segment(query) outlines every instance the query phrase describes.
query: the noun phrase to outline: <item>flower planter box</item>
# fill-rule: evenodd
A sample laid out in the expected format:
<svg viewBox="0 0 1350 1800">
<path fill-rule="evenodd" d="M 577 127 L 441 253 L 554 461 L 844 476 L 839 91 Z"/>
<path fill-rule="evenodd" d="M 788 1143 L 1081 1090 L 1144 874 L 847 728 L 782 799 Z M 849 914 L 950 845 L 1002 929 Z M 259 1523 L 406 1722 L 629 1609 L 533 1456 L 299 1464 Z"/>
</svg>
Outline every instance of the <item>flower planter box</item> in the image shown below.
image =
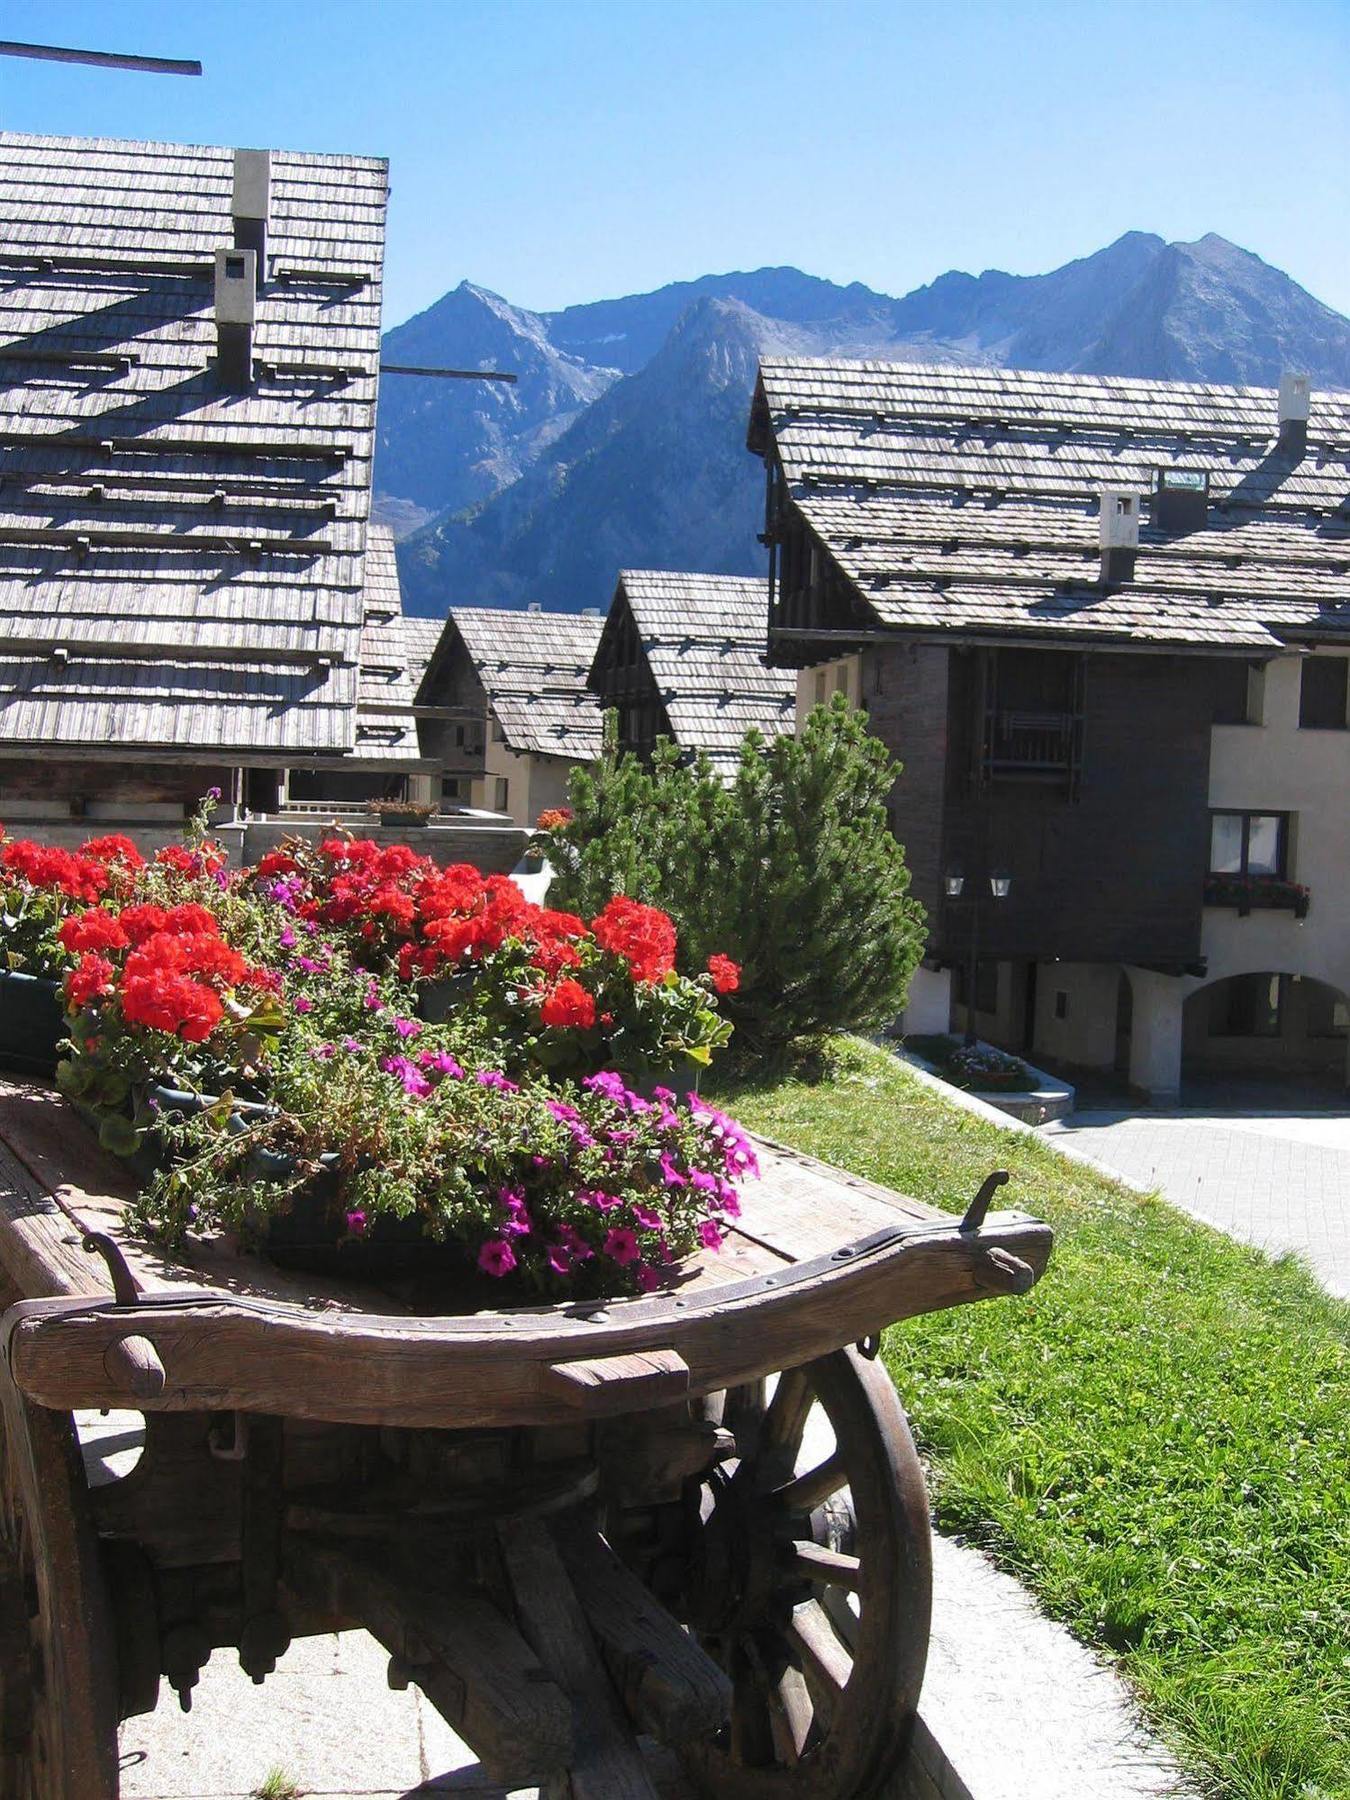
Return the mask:
<svg viewBox="0 0 1350 1800">
<path fill-rule="evenodd" d="M 66 1033 L 58 983 L 51 980 L 15 971 L 0 971 L 0 1067 L 21 1073 L 51 1078 L 59 1061 L 58 1044 Z"/>
<path fill-rule="evenodd" d="M 1291 911 L 1298 922 L 1307 917 L 1310 906 L 1309 890 L 1297 883 L 1271 877 L 1210 876 L 1206 879 L 1203 898 L 1205 906 L 1235 909 L 1243 917 L 1255 910 L 1274 910 Z"/>
</svg>

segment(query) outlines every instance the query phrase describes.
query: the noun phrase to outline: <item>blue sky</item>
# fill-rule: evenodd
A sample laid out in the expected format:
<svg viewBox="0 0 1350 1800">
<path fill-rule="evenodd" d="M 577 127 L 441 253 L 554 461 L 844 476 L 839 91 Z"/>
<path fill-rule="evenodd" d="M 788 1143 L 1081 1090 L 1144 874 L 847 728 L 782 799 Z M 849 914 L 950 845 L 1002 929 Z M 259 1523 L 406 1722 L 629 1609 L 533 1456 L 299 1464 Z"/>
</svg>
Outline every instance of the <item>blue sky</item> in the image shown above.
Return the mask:
<svg viewBox="0 0 1350 1800">
<path fill-rule="evenodd" d="M 393 163 L 386 323 L 396 323 L 467 277 L 537 310 L 640 290 L 706 272 L 781 263 L 900 294 L 952 267 L 1035 273 L 1096 249 L 1133 227 L 1188 240 L 1216 230 L 1284 268 L 1324 301 L 1350 314 L 1350 0 L 1044 0 L 885 4 L 854 0 L 295 0 L 5 0 L 5 37 L 201 58 L 205 77 L 190 81 L 0 59 L 0 123 L 12 129 L 379 152 Z"/>
</svg>

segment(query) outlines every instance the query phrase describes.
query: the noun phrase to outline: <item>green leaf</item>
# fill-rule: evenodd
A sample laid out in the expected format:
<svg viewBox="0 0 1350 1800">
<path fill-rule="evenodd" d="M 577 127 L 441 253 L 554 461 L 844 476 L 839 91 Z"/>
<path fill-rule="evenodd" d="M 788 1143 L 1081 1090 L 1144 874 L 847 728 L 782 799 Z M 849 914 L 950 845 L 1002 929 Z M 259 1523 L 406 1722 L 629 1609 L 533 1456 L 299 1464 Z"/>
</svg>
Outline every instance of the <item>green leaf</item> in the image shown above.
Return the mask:
<svg viewBox="0 0 1350 1800">
<path fill-rule="evenodd" d="M 141 1144 L 141 1136 L 130 1120 L 120 1113 L 114 1113 L 104 1117 L 99 1130 L 99 1140 L 102 1147 L 111 1153 L 124 1158 L 132 1156 Z"/>
<path fill-rule="evenodd" d="M 95 1078 L 95 1070 L 83 1057 L 59 1061 L 55 1075 L 56 1085 L 61 1093 L 72 1099 L 83 1098 L 89 1091 Z"/>
</svg>

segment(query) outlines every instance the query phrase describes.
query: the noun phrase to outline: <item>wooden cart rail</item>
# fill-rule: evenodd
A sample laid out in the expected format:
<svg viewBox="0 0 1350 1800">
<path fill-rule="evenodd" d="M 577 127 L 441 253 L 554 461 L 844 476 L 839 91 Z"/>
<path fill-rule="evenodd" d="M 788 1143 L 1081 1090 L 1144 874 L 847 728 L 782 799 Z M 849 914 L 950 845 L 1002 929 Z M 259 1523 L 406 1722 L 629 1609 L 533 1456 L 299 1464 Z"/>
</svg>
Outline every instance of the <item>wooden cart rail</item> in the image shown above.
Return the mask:
<svg viewBox="0 0 1350 1800">
<path fill-rule="evenodd" d="M 746 1185 L 743 1212 L 721 1253 L 704 1253 L 676 1287 L 637 1299 L 481 1311 L 481 1280 L 438 1299 L 460 1311 L 428 1312 L 427 1296 L 357 1284 L 301 1281 L 221 1240 L 193 1248 L 191 1267 L 167 1265 L 125 1231 L 128 1182 L 74 1115 L 49 1090 L 6 1084 L 0 1088 L 0 1262 L 25 1300 L 7 1314 L 7 1357 L 18 1388 L 39 1404 L 57 1409 L 125 1404 L 166 1411 L 238 1410 L 342 1422 L 457 1428 L 550 1423 L 560 1416 L 610 1416 L 736 1385 L 824 1354 L 906 1316 L 1029 1287 L 1046 1266 L 1049 1228 L 1018 1213 L 998 1213 L 968 1231 L 949 1215 L 777 1146 L 758 1142 L 763 1179 Z M 106 1267 L 84 1250 L 73 1219 L 117 1244 L 140 1295 L 133 1305 L 110 1298 Z"/>
</svg>

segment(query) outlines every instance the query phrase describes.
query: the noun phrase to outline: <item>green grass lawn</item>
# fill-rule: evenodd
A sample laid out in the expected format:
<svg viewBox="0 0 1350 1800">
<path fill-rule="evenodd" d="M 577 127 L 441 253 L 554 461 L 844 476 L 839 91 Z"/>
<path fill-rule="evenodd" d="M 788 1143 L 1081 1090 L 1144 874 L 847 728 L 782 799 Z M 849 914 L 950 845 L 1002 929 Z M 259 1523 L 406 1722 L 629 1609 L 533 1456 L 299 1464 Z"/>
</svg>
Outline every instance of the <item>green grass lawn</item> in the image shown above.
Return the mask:
<svg viewBox="0 0 1350 1800">
<path fill-rule="evenodd" d="M 1056 1154 L 1036 1137 L 1005 1132 L 943 1101 L 886 1052 L 846 1043 L 825 1080 L 749 1083 L 726 1098 L 746 1125 L 856 1172 L 959 1212 L 991 1167 L 1013 1173 L 997 1204 L 1025 1209 L 1052 1222 L 1058 1238 L 1049 1273 L 1029 1297 L 987 1302 L 904 1323 L 887 1334 L 885 1354 L 930 1466 L 940 1526 L 982 1543 L 1084 1639 L 1117 1655 L 1152 1719 L 1215 1794 L 1249 1800 L 1341 1800 L 1350 1795 L 1350 1307 L 1332 1300 L 1293 1262 L 1273 1262 Z"/>
</svg>

